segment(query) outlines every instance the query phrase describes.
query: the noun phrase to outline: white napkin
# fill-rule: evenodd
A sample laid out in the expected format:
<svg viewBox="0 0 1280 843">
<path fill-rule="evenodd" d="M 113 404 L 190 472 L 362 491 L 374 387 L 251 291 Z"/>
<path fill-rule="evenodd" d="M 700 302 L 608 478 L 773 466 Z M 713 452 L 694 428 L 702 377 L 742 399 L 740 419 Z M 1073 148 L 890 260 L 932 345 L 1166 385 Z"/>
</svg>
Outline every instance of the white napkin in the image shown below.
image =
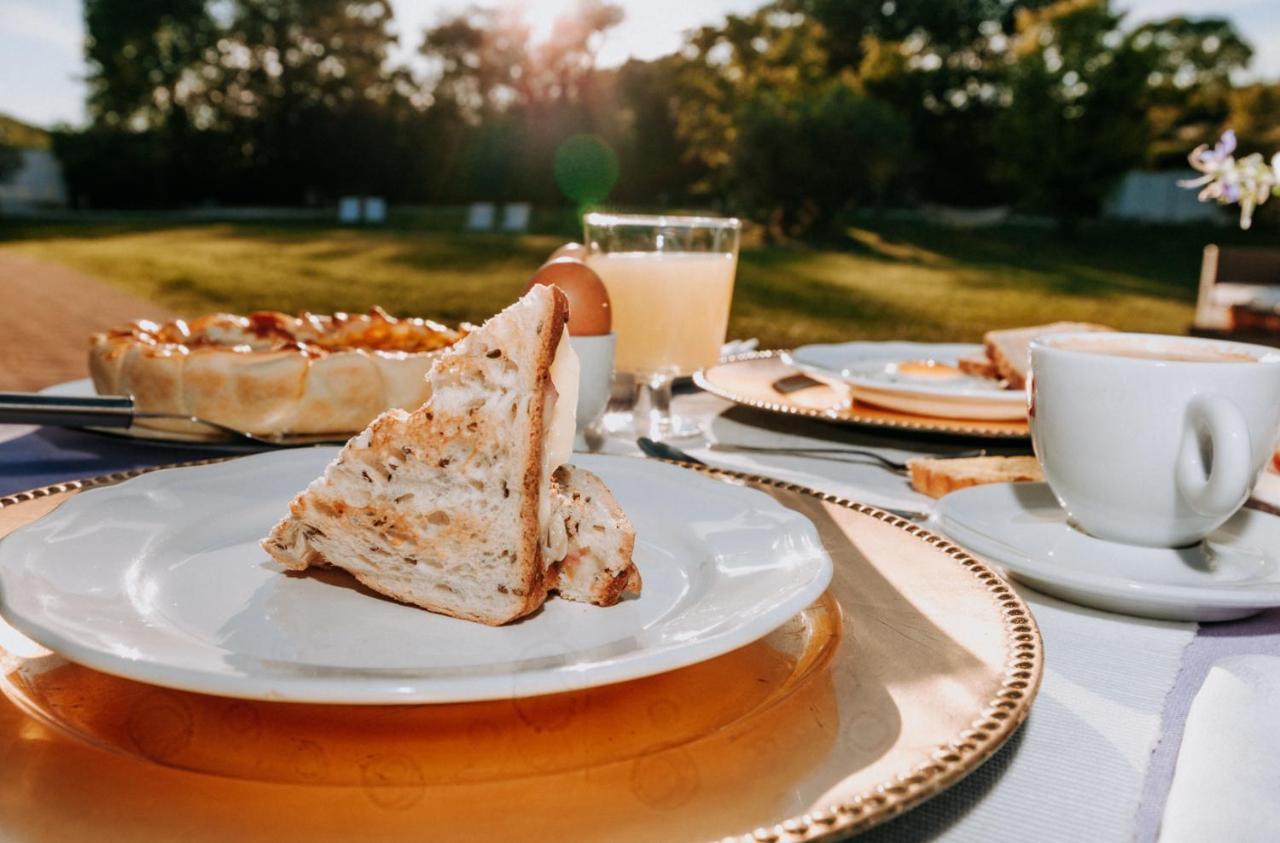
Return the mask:
<svg viewBox="0 0 1280 843">
<path fill-rule="evenodd" d="M 1280 656 L 1246 655 L 1223 658 L 1211 669 L 1190 708 L 1161 828 L 1160 843 L 1218 840 L 1242 843 L 1280 840 Z"/>
</svg>

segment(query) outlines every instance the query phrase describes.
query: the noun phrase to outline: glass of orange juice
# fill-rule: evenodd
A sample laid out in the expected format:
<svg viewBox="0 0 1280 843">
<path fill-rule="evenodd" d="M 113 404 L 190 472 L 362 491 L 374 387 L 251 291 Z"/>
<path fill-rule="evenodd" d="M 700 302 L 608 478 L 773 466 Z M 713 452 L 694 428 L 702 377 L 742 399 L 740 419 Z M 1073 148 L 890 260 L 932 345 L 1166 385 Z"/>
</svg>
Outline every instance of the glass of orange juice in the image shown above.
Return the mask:
<svg viewBox="0 0 1280 843">
<path fill-rule="evenodd" d="M 678 377 L 715 364 L 725 341 L 739 250 L 740 221 L 732 218 L 632 215 L 588 213 L 584 221 L 588 265 L 601 277 L 609 295 L 616 338 L 615 369 L 622 376 L 630 375 L 649 395 L 647 416 L 633 418 L 634 430 L 655 439 L 667 439 L 699 434 L 698 425 L 670 414 L 671 384 Z"/>
</svg>

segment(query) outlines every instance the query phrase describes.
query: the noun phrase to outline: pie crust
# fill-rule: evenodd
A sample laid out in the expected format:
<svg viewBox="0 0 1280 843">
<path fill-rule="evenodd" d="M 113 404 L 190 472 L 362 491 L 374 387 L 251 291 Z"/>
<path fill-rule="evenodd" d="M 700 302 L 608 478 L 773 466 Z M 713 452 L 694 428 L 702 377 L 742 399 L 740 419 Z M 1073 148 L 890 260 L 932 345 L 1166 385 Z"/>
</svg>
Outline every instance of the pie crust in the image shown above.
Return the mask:
<svg viewBox="0 0 1280 843">
<path fill-rule="evenodd" d="M 351 433 L 363 429 L 379 414 L 391 408 L 416 409 L 430 396 L 425 375 L 438 354 L 465 334 L 425 319 L 396 319 L 377 307 L 363 315 L 302 313 L 296 317 L 277 312 L 255 312 L 246 316 L 219 314 L 161 324 L 144 320 L 91 337 L 89 370 L 98 394 L 133 395 L 138 411 L 195 416 L 258 435 Z M 208 434 L 209 428 L 186 421 L 146 420 L 138 424 L 171 431 Z"/>
</svg>

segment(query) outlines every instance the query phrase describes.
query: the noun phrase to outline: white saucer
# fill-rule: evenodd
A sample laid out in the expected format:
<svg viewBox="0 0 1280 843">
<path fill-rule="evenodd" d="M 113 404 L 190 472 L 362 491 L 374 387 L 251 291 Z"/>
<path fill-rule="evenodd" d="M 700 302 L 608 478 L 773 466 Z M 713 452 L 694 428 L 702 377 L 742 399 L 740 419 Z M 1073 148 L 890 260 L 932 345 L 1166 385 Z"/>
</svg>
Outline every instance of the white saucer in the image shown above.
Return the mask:
<svg viewBox="0 0 1280 843">
<path fill-rule="evenodd" d="M 786 362 L 810 374 L 846 382 L 855 398 L 865 403 L 920 415 L 981 420 L 1016 420 L 1026 418 L 1026 396 L 1022 390 L 1005 389 L 998 381 L 956 372 L 950 377 L 921 377 L 900 372 L 897 365 L 909 361 L 928 361 L 954 368 L 960 357 L 984 354 L 982 345 L 896 342 L 851 342 L 847 343 L 804 345 L 784 354 Z"/>
<path fill-rule="evenodd" d="M 1096 539 L 1068 525 L 1065 513 L 1045 483 L 989 484 L 957 491 L 938 500 L 932 520 L 933 526 L 960 544 L 1004 567 L 1012 577 L 1048 594 L 1081 604 L 1131 615 L 1183 621 L 1217 621 L 1243 618 L 1280 604 L 1280 517 L 1253 510 L 1242 510 L 1198 546 L 1180 549 L 1147 548 Z"/>
<path fill-rule="evenodd" d="M 126 678 L 183 690 L 263 700 L 336 703 L 431 703 L 513 698 L 588 688 L 668 671 L 724 654 L 767 635 L 822 594 L 832 577 L 832 563 L 811 520 L 759 491 L 647 459 L 575 454 L 575 463 L 602 476 L 638 531 L 634 558 L 644 580 L 642 593 L 608 609 L 555 598 L 523 621 L 496 628 L 437 615 L 379 597 L 338 576 L 288 576 L 257 544 L 287 510 L 290 498 L 322 472 L 337 449 L 309 448 L 271 452 L 203 466 L 168 469 L 77 495 L 54 512 L 0 540 L 0 613 L 17 630 L 72 661 Z"/>
</svg>

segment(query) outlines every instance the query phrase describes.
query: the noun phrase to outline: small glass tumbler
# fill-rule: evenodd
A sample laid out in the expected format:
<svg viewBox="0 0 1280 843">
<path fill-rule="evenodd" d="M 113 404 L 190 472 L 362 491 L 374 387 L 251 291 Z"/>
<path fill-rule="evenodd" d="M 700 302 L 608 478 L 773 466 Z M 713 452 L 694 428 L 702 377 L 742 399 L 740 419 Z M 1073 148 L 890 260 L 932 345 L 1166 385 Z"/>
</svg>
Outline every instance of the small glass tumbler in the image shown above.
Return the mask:
<svg viewBox="0 0 1280 843">
<path fill-rule="evenodd" d="M 617 342 L 614 366 L 620 378 L 632 377 L 637 386 L 632 422 L 634 432 L 660 441 L 700 434 L 697 424 L 671 414 L 671 385 L 676 378 L 717 363 L 726 336 L 739 250 L 740 221 L 734 218 L 630 215 L 591 213 L 585 216 L 586 263 L 600 276 L 609 293 Z"/>
</svg>

